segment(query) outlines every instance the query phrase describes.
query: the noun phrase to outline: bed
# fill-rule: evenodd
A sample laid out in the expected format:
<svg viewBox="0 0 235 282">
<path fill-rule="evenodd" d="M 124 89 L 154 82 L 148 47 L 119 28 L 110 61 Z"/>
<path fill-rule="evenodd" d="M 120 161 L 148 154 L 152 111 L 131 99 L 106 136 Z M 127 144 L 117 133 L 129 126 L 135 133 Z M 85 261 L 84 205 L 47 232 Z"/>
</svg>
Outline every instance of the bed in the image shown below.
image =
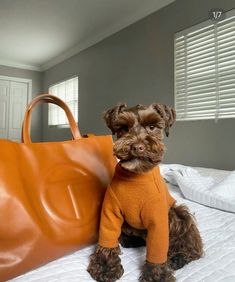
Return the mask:
<svg viewBox="0 0 235 282">
<path fill-rule="evenodd" d="M 204 257 L 199 260 L 192 262 L 174 273 L 178 282 L 235 282 L 235 213 L 222 210 L 206 206 L 190 200 L 186 200 L 176 183 L 168 183 L 169 189 L 179 203 L 185 203 L 195 215 L 203 240 L 205 253 Z M 54 282 L 93 281 L 86 270 L 89 256 L 93 251 L 95 246 L 90 246 L 65 257 L 59 259 L 37 269 L 9 281 L 14 282 Z M 125 272 L 123 276 L 119 281 L 137 281 L 140 274 L 140 270 L 145 258 L 145 247 L 135 249 L 122 249 L 121 259 Z M 210 177 L 218 183 L 231 173 L 226 171 L 212 169 L 198 168 L 193 168 L 203 177 Z"/>
</svg>

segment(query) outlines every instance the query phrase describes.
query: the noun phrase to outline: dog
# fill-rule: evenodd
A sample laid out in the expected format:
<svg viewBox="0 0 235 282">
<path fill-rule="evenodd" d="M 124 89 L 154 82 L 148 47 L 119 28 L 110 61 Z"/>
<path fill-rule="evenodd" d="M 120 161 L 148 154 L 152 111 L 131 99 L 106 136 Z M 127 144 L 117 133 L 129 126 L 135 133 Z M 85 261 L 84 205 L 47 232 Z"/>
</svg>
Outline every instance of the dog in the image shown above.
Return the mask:
<svg viewBox="0 0 235 282">
<path fill-rule="evenodd" d="M 129 248 L 138 247 L 146 245 L 147 253 L 146 260 L 143 266 L 139 281 L 170 282 L 175 281 L 174 271 L 194 260 L 201 258 L 203 254 L 203 243 L 194 218 L 185 205 L 177 205 L 175 200 L 169 193 L 166 185 L 160 174 L 159 165 L 164 157 L 165 147 L 163 142 L 164 134 L 168 137 L 170 129 L 175 122 L 176 116 L 174 109 L 162 104 L 154 103 L 149 106 L 139 105 L 129 108 L 124 104 L 119 104 L 113 108 L 108 110 L 104 114 L 104 120 L 117 139 L 114 143 L 113 153 L 119 160 L 113 180 L 106 192 L 102 210 L 100 229 L 99 242 L 95 251 L 90 257 L 90 262 L 87 270 L 96 281 L 111 282 L 118 280 L 123 274 L 124 270 L 121 264 L 119 243 L 124 247 Z M 143 201 L 148 196 L 148 203 Z M 144 207 L 139 210 L 140 204 Z M 115 185 L 115 196 L 113 191 Z"/>
</svg>

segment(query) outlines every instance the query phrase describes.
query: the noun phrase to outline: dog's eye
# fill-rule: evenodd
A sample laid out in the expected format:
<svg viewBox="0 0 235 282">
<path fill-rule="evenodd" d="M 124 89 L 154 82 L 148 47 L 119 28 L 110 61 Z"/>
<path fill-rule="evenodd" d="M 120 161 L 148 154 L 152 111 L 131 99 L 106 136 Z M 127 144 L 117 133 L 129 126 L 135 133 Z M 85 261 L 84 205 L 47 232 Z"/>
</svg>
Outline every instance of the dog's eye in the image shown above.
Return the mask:
<svg viewBox="0 0 235 282">
<path fill-rule="evenodd" d="M 129 129 L 128 126 L 124 125 L 126 126 L 122 126 L 121 129 L 123 132 L 128 132 Z"/>
<path fill-rule="evenodd" d="M 149 124 L 151 125 L 148 125 L 148 129 L 151 131 L 152 131 L 157 127 L 153 124 Z"/>
<path fill-rule="evenodd" d="M 129 129 L 127 125 L 123 125 L 119 127 L 118 131 L 123 132 L 121 133 L 126 133 L 130 130 Z"/>
</svg>

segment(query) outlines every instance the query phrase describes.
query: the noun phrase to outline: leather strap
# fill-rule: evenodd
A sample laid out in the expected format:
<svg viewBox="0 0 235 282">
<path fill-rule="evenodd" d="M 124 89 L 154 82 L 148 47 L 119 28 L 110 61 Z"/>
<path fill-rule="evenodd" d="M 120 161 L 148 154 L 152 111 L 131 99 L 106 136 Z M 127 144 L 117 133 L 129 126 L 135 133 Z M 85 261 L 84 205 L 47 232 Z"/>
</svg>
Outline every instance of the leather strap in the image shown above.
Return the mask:
<svg viewBox="0 0 235 282">
<path fill-rule="evenodd" d="M 73 138 L 74 139 L 78 139 L 82 138 L 80 132 L 72 114 L 69 108 L 62 100 L 55 96 L 48 94 L 43 94 L 35 97 L 29 104 L 26 109 L 26 111 L 24 117 L 22 131 L 22 142 L 27 144 L 31 143 L 30 132 L 30 126 L 31 114 L 33 109 L 37 104 L 46 103 L 51 103 L 57 105 L 62 108 L 65 112 L 68 119 L 68 120 Z"/>
</svg>

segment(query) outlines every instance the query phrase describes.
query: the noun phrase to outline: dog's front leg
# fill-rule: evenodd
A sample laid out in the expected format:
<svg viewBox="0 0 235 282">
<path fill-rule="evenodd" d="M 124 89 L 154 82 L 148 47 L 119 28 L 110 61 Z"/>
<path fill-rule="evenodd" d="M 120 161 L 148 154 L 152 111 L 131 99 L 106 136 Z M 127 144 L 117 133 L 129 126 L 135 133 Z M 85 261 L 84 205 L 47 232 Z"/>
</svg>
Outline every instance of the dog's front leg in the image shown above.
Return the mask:
<svg viewBox="0 0 235 282">
<path fill-rule="evenodd" d="M 113 282 L 117 280 L 122 276 L 124 271 L 122 266 L 120 256 L 119 258 L 120 251 L 118 239 L 121 233 L 121 228 L 124 219 L 118 204 L 112 192 L 110 186 L 106 192 L 104 201 L 102 209 L 100 226 L 99 233 L 99 238 L 98 245 L 94 253 L 90 257 L 90 262 L 87 270 L 90 274 L 96 281 L 103 282 Z"/>
<path fill-rule="evenodd" d="M 153 199 L 153 200 L 144 205 L 141 212 L 141 216 L 143 221 L 144 226 L 147 230 L 146 247 L 147 251 L 146 258 L 146 262 L 143 268 L 142 273 L 140 277 L 140 282 L 171 282 L 175 281 L 175 277 L 173 275 L 173 271 L 168 267 L 167 262 L 167 256 L 169 245 L 169 238 L 168 215 L 168 210 L 165 202 L 157 199 Z"/>
<path fill-rule="evenodd" d="M 121 262 L 119 255 L 120 254 L 120 250 L 119 246 L 115 248 L 105 248 L 98 245 L 95 252 L 90 256 L 90 262 L 87 271 L 88 271 L 94 280 L 101 282 L 113 282 L 117 280 L 122 276 L 124 271 Z"/>
</svg>

